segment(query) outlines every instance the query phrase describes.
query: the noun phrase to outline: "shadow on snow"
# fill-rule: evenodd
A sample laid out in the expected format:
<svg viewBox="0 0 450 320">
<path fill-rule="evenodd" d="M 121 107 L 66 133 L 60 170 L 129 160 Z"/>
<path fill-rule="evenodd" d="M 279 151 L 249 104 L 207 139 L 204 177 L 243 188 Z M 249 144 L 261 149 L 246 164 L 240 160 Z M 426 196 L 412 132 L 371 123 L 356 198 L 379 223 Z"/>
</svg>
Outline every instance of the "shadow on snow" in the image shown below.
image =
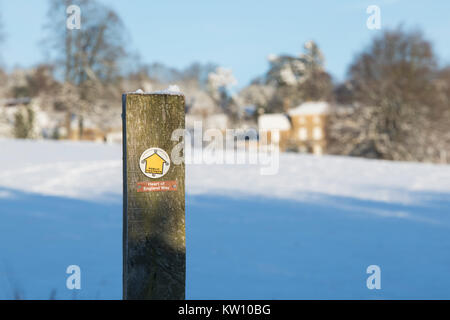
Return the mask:
<svg viewBox="0 0 450 320">
<path fill-rule="evenodd" d="M 450 270 L 450 198 L 447 194 L 417 193 L 418 203 L 405 205 L 315 194 L 301 201 L 282 200 L 278 199 L 188 195 L 186 204 L 187 254 L 187 299 L 400 299 L 450 299 L 450 278 L 446 276 Z M 53 296 L 58 299 L 120 299 L 122 294 L 122 206 L 120 201 L 104 203 L 41 195 L 0 188 L 0 299 L 23 298 L 47 299 Z M 82 291 L 71 291 L 66 288 L 66 268 L 73 264 L 80 265 L 82 274 Z M 373 264 L 379 265 L 382 271 L 381 290 L 368 290 L 366 286 L 366 268 Z"/>
</svg>

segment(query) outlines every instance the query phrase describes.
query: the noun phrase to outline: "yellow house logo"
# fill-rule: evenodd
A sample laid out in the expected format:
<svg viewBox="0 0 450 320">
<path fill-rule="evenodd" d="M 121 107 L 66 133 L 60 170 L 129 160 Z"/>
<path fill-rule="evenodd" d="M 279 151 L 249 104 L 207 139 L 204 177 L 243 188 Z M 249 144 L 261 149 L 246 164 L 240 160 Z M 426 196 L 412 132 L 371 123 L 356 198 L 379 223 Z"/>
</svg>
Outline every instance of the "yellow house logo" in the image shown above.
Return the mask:
<svg viewBox="0 0 450 320">
<path fill-rule="evenodd" d="M 163 149 L 157 148 L 151 148 L 144 151 L 141 156 L 139 161 L 139 165 L 142 172 L 147 177 L 155 179 L 163 176 L 169 171 L 170 165 L 170 159 L 167 153 Z"/>
<path fill-rule="evenodd" d="M 146 167 L 145 172 L 151 174 L 163 174 L 164 165 L 166 164 L 166 161 L 160 156 L 156 153 L 155 153 L 145 159 L 146 163 Z"/>
</svg>

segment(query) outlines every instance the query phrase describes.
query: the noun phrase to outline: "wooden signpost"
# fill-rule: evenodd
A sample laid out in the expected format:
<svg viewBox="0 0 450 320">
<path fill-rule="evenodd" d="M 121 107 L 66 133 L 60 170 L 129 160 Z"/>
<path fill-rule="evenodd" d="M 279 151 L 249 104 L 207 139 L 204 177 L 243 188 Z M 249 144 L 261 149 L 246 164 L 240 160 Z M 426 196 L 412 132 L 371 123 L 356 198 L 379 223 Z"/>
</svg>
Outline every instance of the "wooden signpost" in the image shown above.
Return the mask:
<svg viewBox="0 0 450 320">
<path fill-rule="evenodd" d="M 123 95 L 123 159 L 124 193 L 123 250 L 123 299 L 185 299 L 185 276 L 186 262 L 185 239 L 185 162 L 176 165 L 170 160 L 172 149 L 181 142 L 171 140 L 172 131 L 185 128 L 185 100 L 182 94 L 165 93 L 157 94 L 129 93 Z"/>
</svg>

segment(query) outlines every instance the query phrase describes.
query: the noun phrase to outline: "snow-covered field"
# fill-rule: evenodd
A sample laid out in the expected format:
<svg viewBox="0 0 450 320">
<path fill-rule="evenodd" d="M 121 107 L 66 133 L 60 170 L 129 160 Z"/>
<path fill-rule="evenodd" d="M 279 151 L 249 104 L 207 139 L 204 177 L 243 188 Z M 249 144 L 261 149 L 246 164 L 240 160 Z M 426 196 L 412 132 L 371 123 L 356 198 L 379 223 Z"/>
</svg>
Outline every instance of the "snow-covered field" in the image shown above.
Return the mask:
<svg viewBox="0 0 450 320">
<path fill-rule="evenodd" d="M 186 228 L 187 236 L 187 297 L 194 299 L 310 299 L 347 299 L 450 298 L 450 166 L 380 161 L 340 157 L 281 154 L 279 174 L 263 177 L 257 165 L 188 165 L 187 170 Z M 121 147 L 87 143 L 0 140 L 0 298 L 11 298 L 17 295 L 32 298 L 46 299 L 53 295 L 57 298 L 116 299 L 121 297 L 122 166 Z M 82 272 L 82 290 L 75 293 L 66 289 L 66 267 L 72 264 L 80 265 Z M 374 264 L 380 266 L 382 271 L 381 290 L 368 290 L 366 286 L 366 267 Z"/>
</svg>

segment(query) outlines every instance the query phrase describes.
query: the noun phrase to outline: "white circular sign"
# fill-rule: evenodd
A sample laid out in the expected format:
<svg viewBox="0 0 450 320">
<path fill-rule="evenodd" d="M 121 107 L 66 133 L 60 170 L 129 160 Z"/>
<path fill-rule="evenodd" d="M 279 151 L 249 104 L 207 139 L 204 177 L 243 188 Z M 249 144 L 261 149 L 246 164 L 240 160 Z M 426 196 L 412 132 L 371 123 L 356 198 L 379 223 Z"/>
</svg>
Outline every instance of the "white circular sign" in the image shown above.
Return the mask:
<svg viewBox="0 0 450 320">
<path fill-rule="evenodd" d="M 170 159 L 167 153 L 163 149 L 159 148 L 151 148 L 144 151 L 141 156 L 139 161 L 139 165 L 141 170 L 145 176 L 156 179 L 161 177 L 165 175 L 169 171 L 170 165 Z"/>
</svg>

